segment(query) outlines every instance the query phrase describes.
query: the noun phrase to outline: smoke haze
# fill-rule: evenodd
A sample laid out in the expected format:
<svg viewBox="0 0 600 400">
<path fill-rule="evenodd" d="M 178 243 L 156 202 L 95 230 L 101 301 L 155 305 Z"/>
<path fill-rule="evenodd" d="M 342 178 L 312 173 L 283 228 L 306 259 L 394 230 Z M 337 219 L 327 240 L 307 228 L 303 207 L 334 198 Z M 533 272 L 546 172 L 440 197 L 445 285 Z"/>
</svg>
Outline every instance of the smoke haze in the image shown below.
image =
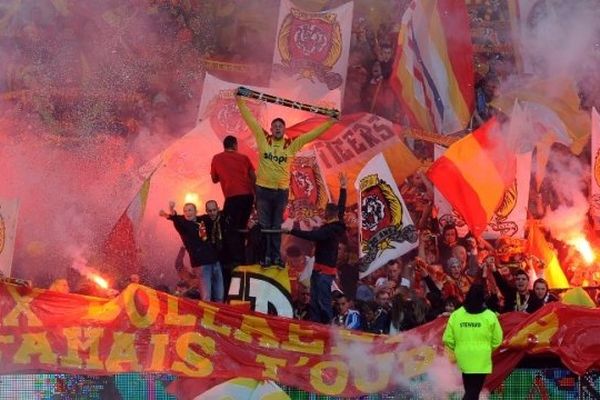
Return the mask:
<svg viewBox="0 0 600 400">
<path fill-rule="evenodd" d="M 0 28 L 0 197 L 21 199 L 12 275 L 46 286 L 55 278 L 66 276 L 74 258 L 71 248 L 77 248 L 82 258 L 92 260 L 112 227 L 139 189 L 142 179 L 138 170 L 194 126 L 205 68 L 200 60 L 216 53 L 235 62 L 244 62 L 249 57 L 258 64 L 272 61 L 272 49 L 265 44 L 272 42 L 276 21 L 258 21 L 256 15 L 277 15 L 278 2 L 269 0 L 259 2 L 209 1 L 188 3 L 134 0 L 126 2 L 112 0 L 97 2 L 23 0 L 8 2 L 4 5 Z M 178 247 L 178 238 L 168 224 L 154 222 L 144 228 L 141 239 L 148 238 L 150 260 L 143 261 L 157 270 L 148 273 L 157 277 L 164 272 L 174 280 L 172 263 Z M 172 192 L 172 185 L 153 189 L 153 194 L 162 208 L 170 198 L 183 202 L 182 194 Z M 147 214 L 157 220 L 157 201 L 149 204 Z M 256 76 L 248 83 L 260 83 L 268 77 Z M 220 151 L 221 146 L 206 149 L 203 155 Z M 208 174 L 203 168 L 196 175 Z"/>
</svg>

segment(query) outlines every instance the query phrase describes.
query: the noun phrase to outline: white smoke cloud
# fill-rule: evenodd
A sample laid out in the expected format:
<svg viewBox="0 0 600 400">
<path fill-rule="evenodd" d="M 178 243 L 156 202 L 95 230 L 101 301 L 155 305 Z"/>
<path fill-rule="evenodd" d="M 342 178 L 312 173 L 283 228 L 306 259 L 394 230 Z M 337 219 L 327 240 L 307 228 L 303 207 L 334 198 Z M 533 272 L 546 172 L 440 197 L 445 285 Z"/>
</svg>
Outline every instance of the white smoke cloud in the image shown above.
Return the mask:
<svg viewBox="0 0 600 400">
<path fill-rule="evenodd" d="M 451 363 L 446 356 L 436 353 L 430 363 L 424 361 L 427 365 L 426 372 L 416 380 L 399 372 L 398 365 L 402 364 L 410 369 L 410 361 L 401 360 L 403 350 L 393 351 L 393 357 L 388 358 L 376 357 L 375 347 L 373 343 L 358 343 L 354 340 L 351 344 L 340 334 L 338 329 L 331 329 L 331 333 L 335 346 L 340 349 L 341 356 L 350 369 L 350 377 L 362 375 L 366 367 L 369 376 L 374 382 L 379 377 L 389 374 L 394 393 L 404 397 L 418 396 L 418 398 L 448 398 L 451 394 L 462 391 L 461 375 L 456 365 Z M 438 351 L 430 343 L 425 343 L 418 334 L 407 331 L 402 333 L 399 349 L 412 349 L 423 348 L 423 359 L 432 356 L 431 351 Z M 422 359 L 417 354 L 416 359 Z"/>
<path fill-rule="evenodd" d="M 561 151 L 555 150 L 551 154 L 546 178 L 549 186 L 548 192 L 551 198 L 558 206 L 553 209 L 550 203 L 543 220 L 544 226 L 549 229 L 554 238 L 564 241 L 568 241 L 585 230 L 589 205 L 588 201 L 584 194 L 587 190 L 590 177 L 589 166 L 583 165 L 580 160 L 565 150 Z"/>
<path fill-rule="evenodd" d="M 577 0 L 571 1 L 550 0 L 540 1 L 521 2 L 523 9 L 520 34 L 518 36 L 519 49 L 527 72 L 553 77 L 564 74 L 580 75 L 582 66 L 589 66 L 594 51 L 598 52 L 598 42 L 600 38 L 600 8 L 596 0 Z"/>
</svg>

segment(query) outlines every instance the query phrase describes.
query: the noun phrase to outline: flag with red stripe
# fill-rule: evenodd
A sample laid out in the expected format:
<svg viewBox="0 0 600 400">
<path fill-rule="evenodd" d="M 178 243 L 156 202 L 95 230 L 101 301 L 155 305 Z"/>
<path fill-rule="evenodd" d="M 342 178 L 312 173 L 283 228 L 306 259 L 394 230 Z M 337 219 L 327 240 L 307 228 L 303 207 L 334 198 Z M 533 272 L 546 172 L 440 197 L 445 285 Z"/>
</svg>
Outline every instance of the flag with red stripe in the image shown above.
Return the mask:
<svg viewBox="0 0 600 400">
<path fill-rule="evenodd" d="M 133 273 L 139 273 L 140 264 L 138 255 L 137 238 L 142 221 L 148 197 L 150 186 L 150 180 L 154 171 L 144 181 L 134 198 L 120 217 L 112 229 L 103 245 L 102 253 L 105 267 L 116 277 L 118 276 L 122 278 Z"/>
<path fill-rule="evenodd" d="M 451 145 L 442 157 L 438 158 L 428 170 L 427 175 L 439 191 L 462 217 L 474 235 L 478 235 L 483 232 L 503 199 L 506 189 L 514 182 L 516 175 L 516 155 L 502 138 L 497 120 L 491 120 L 476 131 Z"/>
</svg>

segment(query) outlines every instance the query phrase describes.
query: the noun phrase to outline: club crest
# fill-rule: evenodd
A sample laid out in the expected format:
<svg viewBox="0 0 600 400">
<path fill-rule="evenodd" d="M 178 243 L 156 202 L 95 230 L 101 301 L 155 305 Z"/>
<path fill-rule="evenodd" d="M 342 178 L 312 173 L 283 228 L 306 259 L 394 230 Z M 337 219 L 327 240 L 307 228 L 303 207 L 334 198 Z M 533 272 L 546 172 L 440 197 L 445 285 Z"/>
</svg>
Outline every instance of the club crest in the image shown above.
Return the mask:
<svg viewBox="0 0 600 400">
<path fill-rule="evenodd" d="M 505 190 L 502 200 L 489 224 L 490 229 L 499 233 L 503 236 L 513 236 L 518 232 L 519 228 L 518 224 L 515 221 L 509 220 L 510 215 L 516 206 L 518 197 L 517 181 L 515 180 L 512 185 Z"/>
<path fill-rule="evenodd" d="M 321 82 L 325 83 L 330 90 L 336 89 L 342 85 L 342 75 L 330 71 L 342 54 L 342 37 L 340 24 L 335 13 L 311 13 L 292 8 L 290 12 L 283 20 L 278 37 L 278 50 L 283 64 L 276 66 L 280 71 L 290 75 L 297 75 L 301 78 L 308 79 L 312 81 L 316 78 Z"/>
<path fill-rule="evenodd" d="M 361 249 L 364 256 L 361 260 L 362 266 L 367 266 L 385 250 L 395 248 L 393 242 L 401 243 L 407 241 L 414 244 L 417 240 L 417 233 L 414 225 L 403 226 L 403 217 L 404 211 L 401 201 L 387 182 L 379 178 L 378 174 L 372 174 L 364 177 L 360 180 L 361 202 L 361 225 L 360 234 Z"/>
<path fill-rule="evenodd" d="M 291 174 L 290 191 L 290 203 L 291 211 L 295 219 L 310 218 L 316 215 L 326 207 L 328 197 L 325 183 L 319 171 L 318 164 L 315 157 L 304 157 L 300 156 L 294 158 Z"/>
<path fill-rule="evenodd" d="M 225 90 L 213 97 L 207 108 L 207 113 L 212 129 L 221 139 L 228 135 L 236 136 L 240 142 L 253 142 L 254 140 L 251 133 L 243 119 L 239 111 L 231 90 Z M 262 111 L 262 107 L 261 103 L 255 101 L 247 100 L 246 104 L 254 115 L 261 115 Z"/>
</svg>

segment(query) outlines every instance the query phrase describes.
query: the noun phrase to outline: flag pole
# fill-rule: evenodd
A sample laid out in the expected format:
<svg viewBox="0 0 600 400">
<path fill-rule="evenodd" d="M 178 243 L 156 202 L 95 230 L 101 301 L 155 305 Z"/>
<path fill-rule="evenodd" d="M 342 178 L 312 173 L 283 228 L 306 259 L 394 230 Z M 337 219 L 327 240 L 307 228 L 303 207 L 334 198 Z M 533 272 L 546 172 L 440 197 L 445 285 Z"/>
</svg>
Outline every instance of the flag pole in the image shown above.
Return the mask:
<svg viewBox="0 0 600 400">
<path fill-rule="evenodd" d="M 340 117 L 340 111 L 336 109 L 331 109 L 327 108 L 300 102 L 264 93 L 256 91 L 243 87 L 238 87 L 236 90 L 236 95 L 266 102 L 304 111 L 306 111 L 339 119 Z"/>
</svg>

